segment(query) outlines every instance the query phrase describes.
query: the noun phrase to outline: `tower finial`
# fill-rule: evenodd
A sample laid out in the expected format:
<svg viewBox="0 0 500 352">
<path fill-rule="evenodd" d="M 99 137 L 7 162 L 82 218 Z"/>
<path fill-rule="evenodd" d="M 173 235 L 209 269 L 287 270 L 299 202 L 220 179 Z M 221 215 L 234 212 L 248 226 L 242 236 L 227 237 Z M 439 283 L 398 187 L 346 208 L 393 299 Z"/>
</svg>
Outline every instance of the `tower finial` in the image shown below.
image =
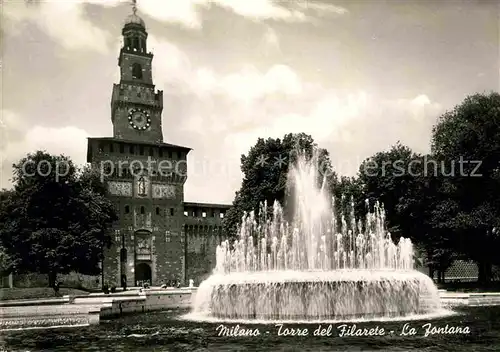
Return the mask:
<svg viewBox="0 0 500 352">
<path fill-rule="evenodd" d="M 137 0 L 132 0 L 132 10 L 134 15 L 136 14 L 137 10 Z"/>
</svg>

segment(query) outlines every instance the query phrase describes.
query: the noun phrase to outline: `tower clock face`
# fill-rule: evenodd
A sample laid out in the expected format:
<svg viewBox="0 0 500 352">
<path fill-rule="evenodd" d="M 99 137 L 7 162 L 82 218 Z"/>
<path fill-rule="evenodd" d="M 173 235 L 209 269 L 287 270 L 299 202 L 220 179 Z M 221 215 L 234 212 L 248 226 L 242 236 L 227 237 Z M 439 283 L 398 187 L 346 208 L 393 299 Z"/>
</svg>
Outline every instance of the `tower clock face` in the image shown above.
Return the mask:
<svg viewBox="0 0 500 352">
<path fill-rule="evenodd" d="M 139 130 L 145 130 L 149 128 L 151 124 L 151 121 L 149 113 L 145 110 L 136 108 L 133 108 L 129 110 L 129 112 L 128 117 L 129 123 L 134 129 Z"/>
</svg>

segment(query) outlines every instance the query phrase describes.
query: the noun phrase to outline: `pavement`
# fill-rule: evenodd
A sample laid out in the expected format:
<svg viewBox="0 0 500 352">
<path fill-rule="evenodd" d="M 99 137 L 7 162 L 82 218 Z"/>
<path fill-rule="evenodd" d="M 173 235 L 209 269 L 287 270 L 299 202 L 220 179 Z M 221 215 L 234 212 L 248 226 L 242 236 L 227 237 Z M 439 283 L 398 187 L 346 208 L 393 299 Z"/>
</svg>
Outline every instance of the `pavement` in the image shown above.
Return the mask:
<svg viewBox="0 0 500 352">
<path fill-rule="evenodd" d="M 117 292 L 112 294 L 96 293 L 83 296 L 65 296 L 61 298 L 33 300 L 0 301 L 0 330 L 6 330 L 28 326 L 48 327 L 55 324 L 66 325 L 86 325 L 98 323 L 101 311 L 112 306 L 112 302 L 124 302 L 128 301 L 132 304 L 138 300 L 145 300 L 147 292 L 154 294 L 167 293 L 185 293 L 186 288 L 169 288 L 165 289 L 153 287 L 147 290 L 142 290 L 135 288 L 122 292 Z M 500 292 L 467 293 L 439 290 L 440 299 L 444 308 L 451 308 L 457 306 L 491 306 L 500 305 Z M 122 303 L 120 303 L 120 311 Z"/>
</svg>

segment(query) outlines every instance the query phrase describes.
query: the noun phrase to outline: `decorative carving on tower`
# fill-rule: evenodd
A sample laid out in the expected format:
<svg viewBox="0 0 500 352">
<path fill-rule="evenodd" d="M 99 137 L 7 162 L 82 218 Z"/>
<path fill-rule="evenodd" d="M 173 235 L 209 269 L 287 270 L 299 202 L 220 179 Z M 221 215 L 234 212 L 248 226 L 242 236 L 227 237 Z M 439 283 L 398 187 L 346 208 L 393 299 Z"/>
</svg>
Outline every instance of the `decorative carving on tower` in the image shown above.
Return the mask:
<svg viewBox="0 0 500 352">
<path fill-rule="evenodd" d="M 173 199 L 176 195 L 175 188 L 175 186 L 170 184 L 153 184 L 152 187 L 152 194 L 153 198 Z"/>
<path fill-rule="evenodd" d="M 108 187 L 110 194 L 118 196 L 132 197 L 132 186 L 131 182 L 111 181 L 108 182 Z"/>
</svg>

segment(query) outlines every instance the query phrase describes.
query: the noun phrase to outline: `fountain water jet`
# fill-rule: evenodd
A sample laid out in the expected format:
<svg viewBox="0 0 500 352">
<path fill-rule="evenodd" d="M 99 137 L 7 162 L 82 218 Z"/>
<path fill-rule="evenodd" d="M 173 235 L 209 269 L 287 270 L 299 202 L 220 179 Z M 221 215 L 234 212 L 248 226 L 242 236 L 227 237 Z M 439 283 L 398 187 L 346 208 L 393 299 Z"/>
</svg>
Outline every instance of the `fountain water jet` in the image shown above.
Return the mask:
<svg viewBox="0 0 500 352">
<path fill-rule="evenodd" d="M 343 320 L 353 318 L 407 317 L 411 315 L 432 313 L 440 310 L 440 302 L 437 288 L 429 277 L 413 269 L 413 246 L 409 239 L 401 238 L 396 245 L 384 226 L 384 209 L 376 204 L 373 212 L 368 213 L 364 223 L 355 220 L 353 203 L 348 212 L 339 216 L 335 213 L 335 199 L 331 199 L 323 186 L 318 186 L 319 174 L 316 157 L 308 159 L 302 155 L 298 159 L 296 166 L 291 168 L 288 179 L 293 191 L 293 222 L 285 222 L 282 206 L 275 202 L 271 219 L 266 218 L 266 205 L 261 206 L 260 219 L 252 212 L 243 218 L 238 240 L 231 246 L 227 240 L 217 247 L 216 266 L 212 275 L 199 286 L 194 302 L 193 313 L 199 316 L 224 319 L 298 320 Z"/>
</svg>

